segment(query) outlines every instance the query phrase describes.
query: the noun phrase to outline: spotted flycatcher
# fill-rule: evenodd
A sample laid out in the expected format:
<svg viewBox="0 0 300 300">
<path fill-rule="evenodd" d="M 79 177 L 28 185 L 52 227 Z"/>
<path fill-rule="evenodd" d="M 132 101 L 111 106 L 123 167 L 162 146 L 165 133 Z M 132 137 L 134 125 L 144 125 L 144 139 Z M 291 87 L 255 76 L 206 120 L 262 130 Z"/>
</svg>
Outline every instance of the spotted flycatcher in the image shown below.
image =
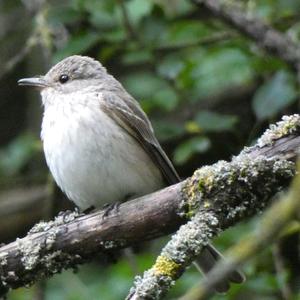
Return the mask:
<svg viewBox="0 0 300 300">
<path fill-rule="evenodd" d="M 150 121 L 137 102 L 113 76 L 109 75 L 104 67 L 97 61 L 89 57 L 75 55 L 67 58 L 57 64 L 44 76 L 22 79 L 17 82 L 21 85 L 28 85 L 40 88 L 44 110 L 41 134 L 46 161 L 57 184 L 68 197 L 80 208 L 84 210 L 90 207 L 102 207 L 104 203 L 120 202 L 147 194 L 160 189 L 165 186 L 177 183 L 180 179 L 172 164 L 163 150 L 155 136 Z M 219 252 L 209 244 L 204 250 L 197 261 L 203 272 L 207 273 L 221 257 Z M 237 270 L 217 286 L 217 291 L 226 291 L 229 286 L 229 281 L 241 283 L 244 279 Z"/>
</svg>

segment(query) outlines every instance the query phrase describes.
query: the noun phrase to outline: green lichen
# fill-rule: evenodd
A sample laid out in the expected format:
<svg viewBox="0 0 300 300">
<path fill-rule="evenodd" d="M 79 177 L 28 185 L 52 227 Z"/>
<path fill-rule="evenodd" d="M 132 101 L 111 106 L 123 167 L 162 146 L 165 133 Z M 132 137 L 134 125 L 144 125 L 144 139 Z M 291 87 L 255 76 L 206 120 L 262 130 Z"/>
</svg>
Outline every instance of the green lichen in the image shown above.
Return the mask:
<svg viewBox="0 0 300 300">
<path fill-rule="evenodd" d="M 164 276 L 168 276 L 174 279 L 177 277 L 178 277 L 178 273 L 179 273 L 181 269 L 181 265 L 177 263 L 171 259 L 165 256 L 161 255 L 159 255 L 153 267 L 152 268 L 155 275 L 155 276 L 159 276 L 163 275 Z"/>
<path fill-rule="evenodd" d="M 205 199 L 204 195 L 211 191 L 214 185 L 215 178 L 215 174 L 212 168 L 208 166 L 205 166 L 200 169 L 196 170 L 191 178 L 187 180 L 186 184 L 183 189 L 183 199 L 185 199 L 181 206 L 181 207 L 184 212 L 184 216 L 189 219 L 190 219 L 195 215 L 199 208 L 200 204 L 198 200 L 199 196 L 202 197 L 206 208 L 209 208 L 211 205 L 209 200 Z"/>
<path fill-rule="evenodd" d="M 293 162 L 283 160 L 260 157 L 254 158 L 245 153 L 234 158 L 231 162 L 220 161 L 211 166 L 205 166 L 195 172 L 191 178 L 187 179 L 186 183 L 182 190 L 182 195 L 183 201 L 181 205 L 181 213 L 187 218 L 191 218 L 200 210 L 220 210 L 223 214 L 224 218 L 231 222 L 242 216 L 251 215 L 262 209 L 265 205 L 268 199 L 281 189 L 284 184 L 294 175 L 295 166 Z"/>
</svg>

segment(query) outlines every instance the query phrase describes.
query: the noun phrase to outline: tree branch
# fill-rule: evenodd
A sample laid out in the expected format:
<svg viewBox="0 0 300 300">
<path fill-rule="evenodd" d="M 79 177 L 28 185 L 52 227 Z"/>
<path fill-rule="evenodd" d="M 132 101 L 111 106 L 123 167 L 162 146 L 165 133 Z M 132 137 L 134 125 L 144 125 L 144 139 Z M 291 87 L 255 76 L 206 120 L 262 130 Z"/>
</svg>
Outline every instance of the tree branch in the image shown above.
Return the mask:
<svg viewBox="0 0 300 300">
<path fill-rule="evenodd" d="M 300 177 L 299 173 L 300 169 L 298 165 L 298 174 L 293 181 L 289 193 L 273 204 L 266 212 L 261 219 L 259 230 L 245 237 L 230 249 L 226 252 L 226 260 L 221 261 L 199 285 L 191 290 L 188 294 L 179 299 L 181 300 L 200 300 L 207 299 L 212 293 L 214 285 L 218 283 L 223 278 L 259 252 L 265 249 L 280 233 L 283 229 L 295 219 L 299 218 L 300 204 Z"/>
<path fill-rule="evenodd" d="M 245 13 L 237 2 L 225 0 L 193 0 L 193 2 L 206 8 L 216 16 L 222 19 L 247 36 L 256 41 L 259 46 L 268 52 L 278 57 L 290 65 L 292 69 L 297 71 L 299 76 L 300 64 L 300 47 L 296 44 L 287 36 L 276 30 L 269 25 L 265 24 L 262 20 L 252 15 Z"/>
<path fill-rule="evenodd" d="M 52 222 L 42 222 L 36 225 L 25 237 L 0 248 L 0 276 L 3 288 L 15 288 L 33 283 L 42 278 L 50 276 L 67 268 L 71 268 L 92 258 L 97 254 L 104 253 L 113 249 L 120 249 L 173 232 L 198 211 L 202 214 L 201 218 L 195 217 L 200 222 L 209 222 L 204 218 L 208 214 L 212 214 L 218 221 L 211 234 L 202 240 L 207 242 L 216 233 L 254 214 L 268 203 L 269 199 L 279 190 L 286 187 L 294 171 L 294 163 L 288 160 L 296 157 L 300 144 L 300 115 L 293 115 L 284 119 L 265 133 L 254 147 L 248 148 L 230 162 L 220 162 L 210 167 L 204 167 L 196 171 L 192 177 L 182 182 L 157 192 L 125 203 L 120 206 L 119 212 L 110 215 L 104 219 L 102 211 L 87 215 L 81 215 L 74 213 L 59 216 Z M 172 275 L 171 284 L 193 257 L 186 255 L 187 259 L 175 270 L 169 269 Z M 201 250 L 204 244 L 200 244 L 194 254 Z"/>
<path fill-rule="evenodd" d="M 263 209 L 267 204 L 271 196 L 281 189 L 285 180 L 286 184 L 293 174 L 294 164 L 286 160 L 278 159 L 292 155 L 290 151 L 270 156 L 270 149 L 265 146 L 273 144 L 274 140 L 278 138 L 278 134 L 286 133 L 291 129 L 290 125 L 297 123 L 300 119 L 296 115 L 288 118 L 284 117 L 285 121 L 280 122 L 265 133 L 258 142 L 256 147 L 246 149 L 238 156 L 233 158 L 231 162 L 220 161 L 212 166 L 203 167 L 196 171 L 192 177 L 186 181 L 183 191 L 183 202 L 182 206 L 187 216 L 192 217 L 191 221 L 181 227 L 163 249 L 152 268 L 144 273 L 143 278 L 138 276 L 135 281 L 135 287 L 131 289 L 127 299 L 133 300 L 152 299 L 158 300 L 162 298 L 183 272 L 200 254 L 203 248 L 208 244 L 211 239 L 240 220 L 252 216 Z M 264 149 L 262 153 L 258 149 Z"/>
</svg>

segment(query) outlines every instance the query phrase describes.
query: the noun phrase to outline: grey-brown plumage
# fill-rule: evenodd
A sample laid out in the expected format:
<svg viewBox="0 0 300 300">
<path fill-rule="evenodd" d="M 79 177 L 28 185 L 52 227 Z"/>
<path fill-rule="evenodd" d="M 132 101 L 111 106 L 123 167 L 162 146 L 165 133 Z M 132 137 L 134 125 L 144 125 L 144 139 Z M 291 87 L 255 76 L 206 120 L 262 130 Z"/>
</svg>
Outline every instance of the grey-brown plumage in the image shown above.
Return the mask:
<svg viewBox="0 0 300 300">
<path fill-rule="evenodd" d="M 119 201 L 144 195 L 180 181 L 178 174 L 157 140 L 150 122 L 138 103 L 113 76 L 109 75 L 104 67 L 97 61 L 89 57 L 77 56 L 72 56 L 65 59 L 56 65 L 44 76 L 19 80 L 19 84 L 26 85 L 32 85 L 40 87 L 44 109 L 44 114 L 41 134 L 47 163 L 56 182 L 72 201 L 83 209 L 93 206 L 100 207 L 106 202 Z M 197 262 L 204 273 L 208 272 L 221 257 L 220 253 L 209 244 L 200 256 Z M 229 281 L 240 283 L 245 279 L 239 272 L 233 272 L 228 278 L 218 285 L 217 290 L 224 293 L 229 287 Z"/>
</svg>

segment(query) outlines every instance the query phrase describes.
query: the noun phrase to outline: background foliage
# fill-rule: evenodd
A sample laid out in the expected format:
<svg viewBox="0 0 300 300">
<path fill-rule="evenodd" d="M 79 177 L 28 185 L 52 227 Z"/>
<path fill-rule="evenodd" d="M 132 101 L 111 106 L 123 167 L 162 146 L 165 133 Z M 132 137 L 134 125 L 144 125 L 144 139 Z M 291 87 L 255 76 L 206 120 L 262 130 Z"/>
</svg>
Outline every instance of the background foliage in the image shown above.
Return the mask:
<svg viewBox="0 0 300 300">
<path fill-rule="evenodd" d="M 60 210 L 71 205 L 54 187 L 45 164 L 39 139 L 39 130 L 42 111 L 37 92 L 19 88 L 16 84 L 17 79 L 45 73 L 50 66 L 65 57 L 74 54 L 83 54 L 98 58 L 141 104 L 153 123 L 157 136 L 182 177 L 190 176 L 197 167 L 223 159 L 228 159 L 245 145 L 249 145 L 269 123 L 279 119 L 280 115 L 298 112 L 299 94 L 299 84 L 294 73 L 280 60 L 261 51 L 258 46 L 213 16 L 206 10 L 196 7 L 188 1 L 172 0 L 168 1 L 150 0 L 79 0 L 57 1 L 30 0 L 26 1 L 2 0 L 0 4 L 0 87 L 0 240 L 6 242 L 24 234 L 31 225 L 40 219 L 49 219 Z M 97 260 L 92 264 L 81 267 L 75 275 L 71 270 L 29 289 L 21 289 L 11 292 L 7 298 L 15 300 L 26 299 L 120 299 L 126 295 L 136 272 L 140 273 L 151 264 L 163 243 L 163 239 L 147 247 L 139 249 L 136 261 L 125 256 L 115 264 L 104 263 Z M 292 299 L 299 299 L 299 227 L 295 227 L 285 234 L 277 245 L 272 245 L 244 268 L 249 280 L 242 286 L 234 286 L 227 296 L 215 296 L 215 299 L 287 299 L 283 290 L 287 289 Z M 296 0 L 250 0 L 242 2 L 247 13 L 255 15 L 291 37 L 298 44 L 300 36 L 300 2 Z M 252 220 L 225 233 L 215 242 L 221 250 L 228 247 L 250 230 L 254 230 L 256 221 Z M 192 266 L 174 288 L 168 299 L 175 299 L 201 279 Z M 36 195 L 38 203 L 28 212 L 28 203 Z M 36 193 L 46 185 L 47 189 L 40 194 Z M 42 202 L 39 197 L 47 198 L 47 202 Z"/>
</svg>

